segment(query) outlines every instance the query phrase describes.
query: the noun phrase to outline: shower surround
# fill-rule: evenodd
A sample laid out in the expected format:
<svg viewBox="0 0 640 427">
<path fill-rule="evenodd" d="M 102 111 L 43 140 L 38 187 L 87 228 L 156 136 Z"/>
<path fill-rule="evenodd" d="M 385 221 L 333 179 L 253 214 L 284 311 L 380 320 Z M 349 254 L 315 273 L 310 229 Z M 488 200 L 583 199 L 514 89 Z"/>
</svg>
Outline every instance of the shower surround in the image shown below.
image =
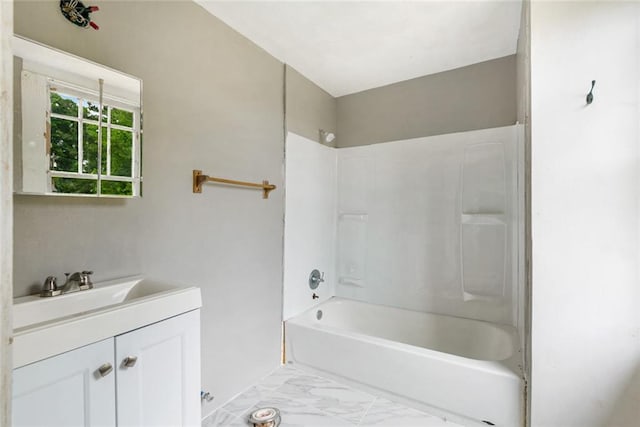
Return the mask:
<svg viewBox="0 0 640 427">
<path fill-rule="evenodd" d="M 343 377 L 470 419 L 508 426 L 516 425 L 521 415 L 522 387 L 522 296 L 522 178 L 522 127 L 512 126 L 340 149 L 329 148 L 290 133 L 287 139 L 286 188 L 284 313 L 287 360 Z M 319 287 L 320 301 L 312 299 L 307 280 L 311 267 L 326 271 L 325 282 Z M 327 312 L 318 320 L 317 308 Z M 499 349 L 501 354 L 490 354 L 489 349 Z M 469 329 L 481 331 L 468 337 Z"/>
<path fill-rule="evenodd" d="M 338 162 L 337 243 L 337 295 L 367 302 L 426 312 L 431 312 L 518 326 L 518 191 L 517 161 L 519 152 L 517 126 L 501 128 L 459 133 L 336 150 Z"/>
<path fill-rule="evenodd" d="M 285 320 L 334 295 L 366 302 L 426 312 L 439 313 L 521 327 L 522 273 L 522 253 L 518 249 L 522 239 L 522 184 L 520 163 L 522 159 L 522 126 L 512 126 L 340 149 L 330 148 L 291 133 L 287 136 L 285 247 L 284 314 Z M 312 301 L 310 290 L 305 284 L 310 272 L 315 267 L 326 273 L 326 282 L 317 290 L 321 301 Z"/>
</svg>

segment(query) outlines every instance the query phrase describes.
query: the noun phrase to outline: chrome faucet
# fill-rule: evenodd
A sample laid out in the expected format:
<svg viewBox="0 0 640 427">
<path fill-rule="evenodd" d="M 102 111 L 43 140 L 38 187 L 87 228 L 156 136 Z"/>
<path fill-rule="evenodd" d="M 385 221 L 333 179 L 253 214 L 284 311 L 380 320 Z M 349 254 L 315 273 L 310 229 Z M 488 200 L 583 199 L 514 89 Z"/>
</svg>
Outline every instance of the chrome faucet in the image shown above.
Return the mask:
<svg viewBox="0 0 640 427">
<path fill-rule="evenodd" d="M 66 278 L 65 284 L 60 288 L 57 287 L 57 281 L 55 277 L 50 276 L 45 280 L 40 296 L 43 297 L 50 297 L 83 290 L 93 289 L 93 285 L 91 278 L 92 271 L 84 271 L 80 272 L 76 272 L 72 274 L 65 272 Z"/>
<path fill-rule="evenodd" d="M 83 271 L 81 272 L 76 272 L 70 275 L 67 273 L 64 274 L 67 276 L 66 281 L 61 290 L 62 294 L 84 290 L 87 290 L 93 288 L 93 285 L 89 276 L 94 273 L 91 271 Z"/>
</svg>

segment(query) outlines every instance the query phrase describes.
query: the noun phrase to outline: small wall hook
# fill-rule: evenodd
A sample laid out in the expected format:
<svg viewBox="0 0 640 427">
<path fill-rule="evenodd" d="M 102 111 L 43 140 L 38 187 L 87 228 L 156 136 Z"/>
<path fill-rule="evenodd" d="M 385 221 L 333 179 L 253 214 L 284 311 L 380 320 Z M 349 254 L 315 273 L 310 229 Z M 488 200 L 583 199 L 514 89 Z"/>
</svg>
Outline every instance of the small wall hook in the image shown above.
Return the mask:
<svg viewBox="0 0 640 427">
<path fill-rule="evenodd" d="M 594 85 L 595 87 L 596 80 L 592 80 L 591 90 L 590 91 L 587 95 L 586 98 L 586 102 L 587 104 L 591 104 L 592 103 L 594 98 L 593 93 Z"/>
</svg>

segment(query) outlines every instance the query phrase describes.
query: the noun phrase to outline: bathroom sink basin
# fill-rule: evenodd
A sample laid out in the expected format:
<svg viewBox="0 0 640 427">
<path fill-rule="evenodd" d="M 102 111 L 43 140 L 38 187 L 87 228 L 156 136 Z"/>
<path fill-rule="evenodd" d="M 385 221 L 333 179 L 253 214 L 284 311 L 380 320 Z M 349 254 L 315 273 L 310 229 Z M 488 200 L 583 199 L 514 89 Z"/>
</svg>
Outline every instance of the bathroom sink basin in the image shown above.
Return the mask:
<svg viewBox="0 0 640 427">
<path fill-rule="evenodd" d="M 199 288 L 143 278 L 138 276 L 96 283 L 92 289 L 51 297 L 42 298 L 36 295 L 16 298 L 13 305 L 14 341 L 14 368 L 57 354 L 141 327 L 201 307 L 201 298 Z"/>
</svg>

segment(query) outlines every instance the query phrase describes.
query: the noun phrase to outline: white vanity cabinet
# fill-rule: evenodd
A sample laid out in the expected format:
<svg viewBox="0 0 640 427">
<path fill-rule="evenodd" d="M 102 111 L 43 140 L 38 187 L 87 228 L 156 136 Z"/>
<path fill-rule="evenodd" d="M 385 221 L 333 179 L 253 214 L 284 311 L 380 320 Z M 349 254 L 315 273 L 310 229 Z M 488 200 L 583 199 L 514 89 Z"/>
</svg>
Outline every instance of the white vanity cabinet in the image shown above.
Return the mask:
<svg viewBox="0 0 640 427">
<path fill-rule="evenodd" d="M 12 425 L 16 427 L 23 426 L 45 426 L 56 427 L 79 426 L 115 426 L 116 416 L 115 373 L 112 368 L 114 364 L 113 339 L 108 339 L 13 370 L 13 382 Z M 98 370 L 103 366 L 103 377 Z M 112 370 L 106 373 L 110 365 Z"/>
<path fill-rule="evenodd" d="M 13 375 L 13 426 L 134 426 L 138 427 L 167 426 L 200 426 L 200 345 L 199 310 L 194 310 L 93 344 L 92 344 L 15 369 Z"/>
<path fill-rule="evenodd" d="M 156 426 L 199 426 L 201 422 L 200 411 L 200 348 L 199 309 L 119 336 L 115 340 L 115 349 L 117 369 L 116 381 L 117 385 L 117 425 L 121 427 Z"/>
</svg>

